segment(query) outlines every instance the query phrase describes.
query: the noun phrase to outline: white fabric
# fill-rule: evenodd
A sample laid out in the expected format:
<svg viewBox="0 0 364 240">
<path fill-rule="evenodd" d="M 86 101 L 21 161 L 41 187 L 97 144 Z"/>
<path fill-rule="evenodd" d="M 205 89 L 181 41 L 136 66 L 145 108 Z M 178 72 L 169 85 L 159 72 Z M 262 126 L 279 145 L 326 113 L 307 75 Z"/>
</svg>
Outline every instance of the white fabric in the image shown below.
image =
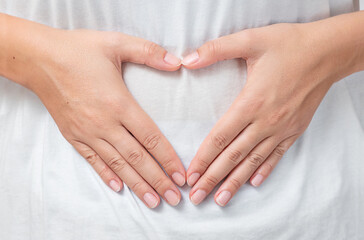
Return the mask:
<svg viewBox="0 0 364 240">
<path fill-rule="evenodd" d="M 363 111 L 364 93 L 364 73 L 358 73 L 334 85 L 323 101 L 306 132 L 292 147 L 280 162 L 267 181 L 257 189 L 246 183 L 224 209 L 214 203 L 212 194 L 200 206 L 195 206 L 188 200 L 189 186 L 181 188 L 183 198 L 178 207 L 172 207 L 163 202 L 156 210 L 148 209 L 126 186 L 120 194 L 115 193 L 106 186 L 90 166 L 61 135 L 56 125 L 38 98 L 31 92 L 4 78 L 0 78 L 0 239 L 8 240 L 19 239 L 51 240 L 66 239 L 108 240 L 123 239 L 364 239 L 364 209 L 364 115 Z M 80 28 L 118 31 L 152 40 L 178 56 L 185 56 L 208 40 L 245 29 L 281 22 L 307 22 L 358 9 L 358 2 L 350 0 L 317 0 L 313 1 L 291 0 L 260 1 L 254 0 L 237 1 L 231 0 L 187 0 L 183 1 L 143 0 L 138 1 L 128 0 L 62 0 L 0 0 L 0 11 L 46 24 L 54 27 L 71 29 Z M 228 60 L 197 71 L 184 69 L 170 73 L 158 71 L 145 66 L 130 64 L 124 64 L 124 79 L 129 89 L 143 108 L 155 121 L 174 147 L 186 169 L 200 144 L 217 120 L 222 116 L 244 85 L 246 76 L 245 63 L 238 60 Z"/>
</svg>

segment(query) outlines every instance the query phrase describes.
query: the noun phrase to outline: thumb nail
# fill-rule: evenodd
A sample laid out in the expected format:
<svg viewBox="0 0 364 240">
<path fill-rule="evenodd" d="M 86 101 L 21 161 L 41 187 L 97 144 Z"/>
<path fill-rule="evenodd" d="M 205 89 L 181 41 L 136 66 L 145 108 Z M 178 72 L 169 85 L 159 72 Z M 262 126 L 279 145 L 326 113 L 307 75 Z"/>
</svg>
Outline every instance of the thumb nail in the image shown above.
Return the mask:
<svg viewBox="0 0 364 240">
<path fill-rule="evenodd" d="M 197 51 L 196 51 L 192 53 L 183 58 L 182 63 L 184 65 L 190 65 L 198 61 L 199 57 L 199 55 Z"/>
<path fill-rule="evenodd" d="M 169 64 L 175 66 L 179 66 L 181 64 L 181 60 L 175 56 L 167 52 L 164 58 L 164 61 Z"/>
</svg>

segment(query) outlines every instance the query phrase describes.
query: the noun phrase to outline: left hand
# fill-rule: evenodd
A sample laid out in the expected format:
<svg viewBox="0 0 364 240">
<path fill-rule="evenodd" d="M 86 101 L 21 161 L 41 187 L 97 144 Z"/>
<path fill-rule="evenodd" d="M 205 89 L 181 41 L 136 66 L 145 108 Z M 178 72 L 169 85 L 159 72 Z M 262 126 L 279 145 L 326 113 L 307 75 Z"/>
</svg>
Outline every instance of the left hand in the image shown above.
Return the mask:
<svg viewBox="0 0 364 240">
<path fill-rule="evenodd" d="M 342 77 L 330 47 L 331 42 L 324 39 L 319 38 L 322 29 L 312 23 L 302 24 L 287 24 L 283 23 L 243 31 L 207 42 L 195 52 L 184 58 L 182 63 L 186 68 L 193 69 L 201 68 L 226 59 L 241 58 L 246 60 L 248 76 L 246 84 L 239 95 L 225 114 L 216 124 L 201 145 L 191 163 L 187 172 L 188 184 L 193 187 L 190 192 L 190 199 L 195 204 L 202 202 L 205 198 L 220 181 L 227 177 L 214 196 L 215 202 L 221 206 L 225 206 L 244 183 L 249 180 L 253 186 L 258 186 L 266 179 L 283 155 L 308 126 L 318 106 L 333 83 Z"/>
</svg>

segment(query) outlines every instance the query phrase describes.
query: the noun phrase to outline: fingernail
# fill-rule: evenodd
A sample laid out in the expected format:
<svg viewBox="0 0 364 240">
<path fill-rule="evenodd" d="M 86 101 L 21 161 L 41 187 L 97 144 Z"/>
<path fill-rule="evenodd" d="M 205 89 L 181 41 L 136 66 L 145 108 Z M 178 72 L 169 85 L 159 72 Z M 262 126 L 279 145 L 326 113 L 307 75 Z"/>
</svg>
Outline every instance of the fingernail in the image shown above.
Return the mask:
<svg viewBox="0 0 364 240">
<path fill-rule="evenodd" d="M 118 182 L 114 180 L 111 180 L 109 184 L 110 186 L 115 192 L 119 192 L 121 189 L 121 188 Z"/>
<path fill-rule="evenodd" d="M 263 176 L 261 174 L 257 174 L 252 180 L 252 185 L 256 187 L 260 185 L 261 184 L 263 180 Z"/>
<path fill-rule="evenodd" d="M 176 172 L 172 174 L 172 177 L 175 183 L 179 184 L 178 185 L 182 187 L 185 183 L 185 177 L 181 174 L 178 172 Z"/>
<path fill-rule="evenodd" d="M 158 202 L 157 198 L 152 194 L 150 193 L 145 193 L 143 197 L 145 202 L 147 203 L 150 208 L 155 208 L 157 206 Z"/>
<path fill-rule="evenodd" d="M 178 204 L 180 201 L 180 199 L 179 199 L 177 194 L 172 190 L 167 190 L 164 195 L 170 205 L 174 206 L 178 205 Z"/>
<path fill-rule="evenodd" d="M 200 177 L 200 174 L 198 173 L 194 173 L 192 174 L 191 174 L 187 180 L 188 185 L 191 187 L 195 184 Z"/>
<path fill-rule="evenodd" d="M 231 193 L 228 191 L 222 191 L 218 196 L 216 199 L 217 204 L 221 206 L 225 206 L 230 199 L 231 197 Z"/>
<path fill-rule="evenodd" d="M 171 65 L 178 66 L 181 64 L 181 60 L 175 56 L 167 52 L 164 58 L 164 61 L 169 64 Z"/>
<path fill-rule="evenodd" d="M 182 63 L 184 65 L 189 65 L 194 63 L 198 61 L 199 57 L 199 55 L 197 51 L 196 51 L 192 53 L 183 58 Z"/>
<path fill-rule="evenodd" d="M 206 192 L 204 190 L 200 190 L 200 189 L 198 190 L 193 194 L 191 198 L 191 202 L 195 205 L 197 205 L 203 201 L 206 196 Z"/>
</svg>

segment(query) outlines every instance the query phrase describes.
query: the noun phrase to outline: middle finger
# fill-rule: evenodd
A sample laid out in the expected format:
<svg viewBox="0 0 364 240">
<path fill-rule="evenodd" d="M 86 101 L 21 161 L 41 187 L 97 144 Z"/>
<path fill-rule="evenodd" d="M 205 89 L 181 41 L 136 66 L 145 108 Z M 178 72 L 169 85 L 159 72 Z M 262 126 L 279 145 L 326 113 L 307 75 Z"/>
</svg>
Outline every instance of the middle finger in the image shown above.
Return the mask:
<svg viewBox="0 0 364 240">
<path fill-rule="evenodd" d="M 259 132 L 259 127 L 255 124 L 250 124 L 245 130 L 241 132 L 233 142 L 217 157 L 198 181 L 194 186 L 190 192 L 190 198 L 193 204 L 199 204 L 213 189 L 221 180 L 225 177 L 247 156 L 251 150 L 267 137 L 264 132 Z M 260 159 L 256 158 L 258 162 Z"/>
<path fill-rule="evenodd" d="M 241 113 L 245 112 L 247 116 L 249 116 L 250 109 L 245 107 L 241 107 L 242 103 L 238 104 L 239 100 L 236 100 L 232 106 L 228 109 L 227 113 L 222 116 L 213 128 L 207 137 L 205 138 L 191 162 L 189 167 L 187 171 L 187 182 L 189 186 L 193 186 L 214 160 L 242 131 L 250 126 L 249 124 L 251 120 L 249 117 L 245 117 L 241 118 Z"/>
<path fill-rule="evenodd" d="M 167 176 L 162 169 L 158 164 L 149 154 L 142 146 L 124 127 L 120 126 L 119 130 L 114 132 L 109 136 L 108 140 L 110 144 L 114 146 L 127 162 L 149 183 L 170 205 L 174 206 L 178 204 L 181 198 L 181 194 L 177 188 L 173 183 Z"/>
</svg>

